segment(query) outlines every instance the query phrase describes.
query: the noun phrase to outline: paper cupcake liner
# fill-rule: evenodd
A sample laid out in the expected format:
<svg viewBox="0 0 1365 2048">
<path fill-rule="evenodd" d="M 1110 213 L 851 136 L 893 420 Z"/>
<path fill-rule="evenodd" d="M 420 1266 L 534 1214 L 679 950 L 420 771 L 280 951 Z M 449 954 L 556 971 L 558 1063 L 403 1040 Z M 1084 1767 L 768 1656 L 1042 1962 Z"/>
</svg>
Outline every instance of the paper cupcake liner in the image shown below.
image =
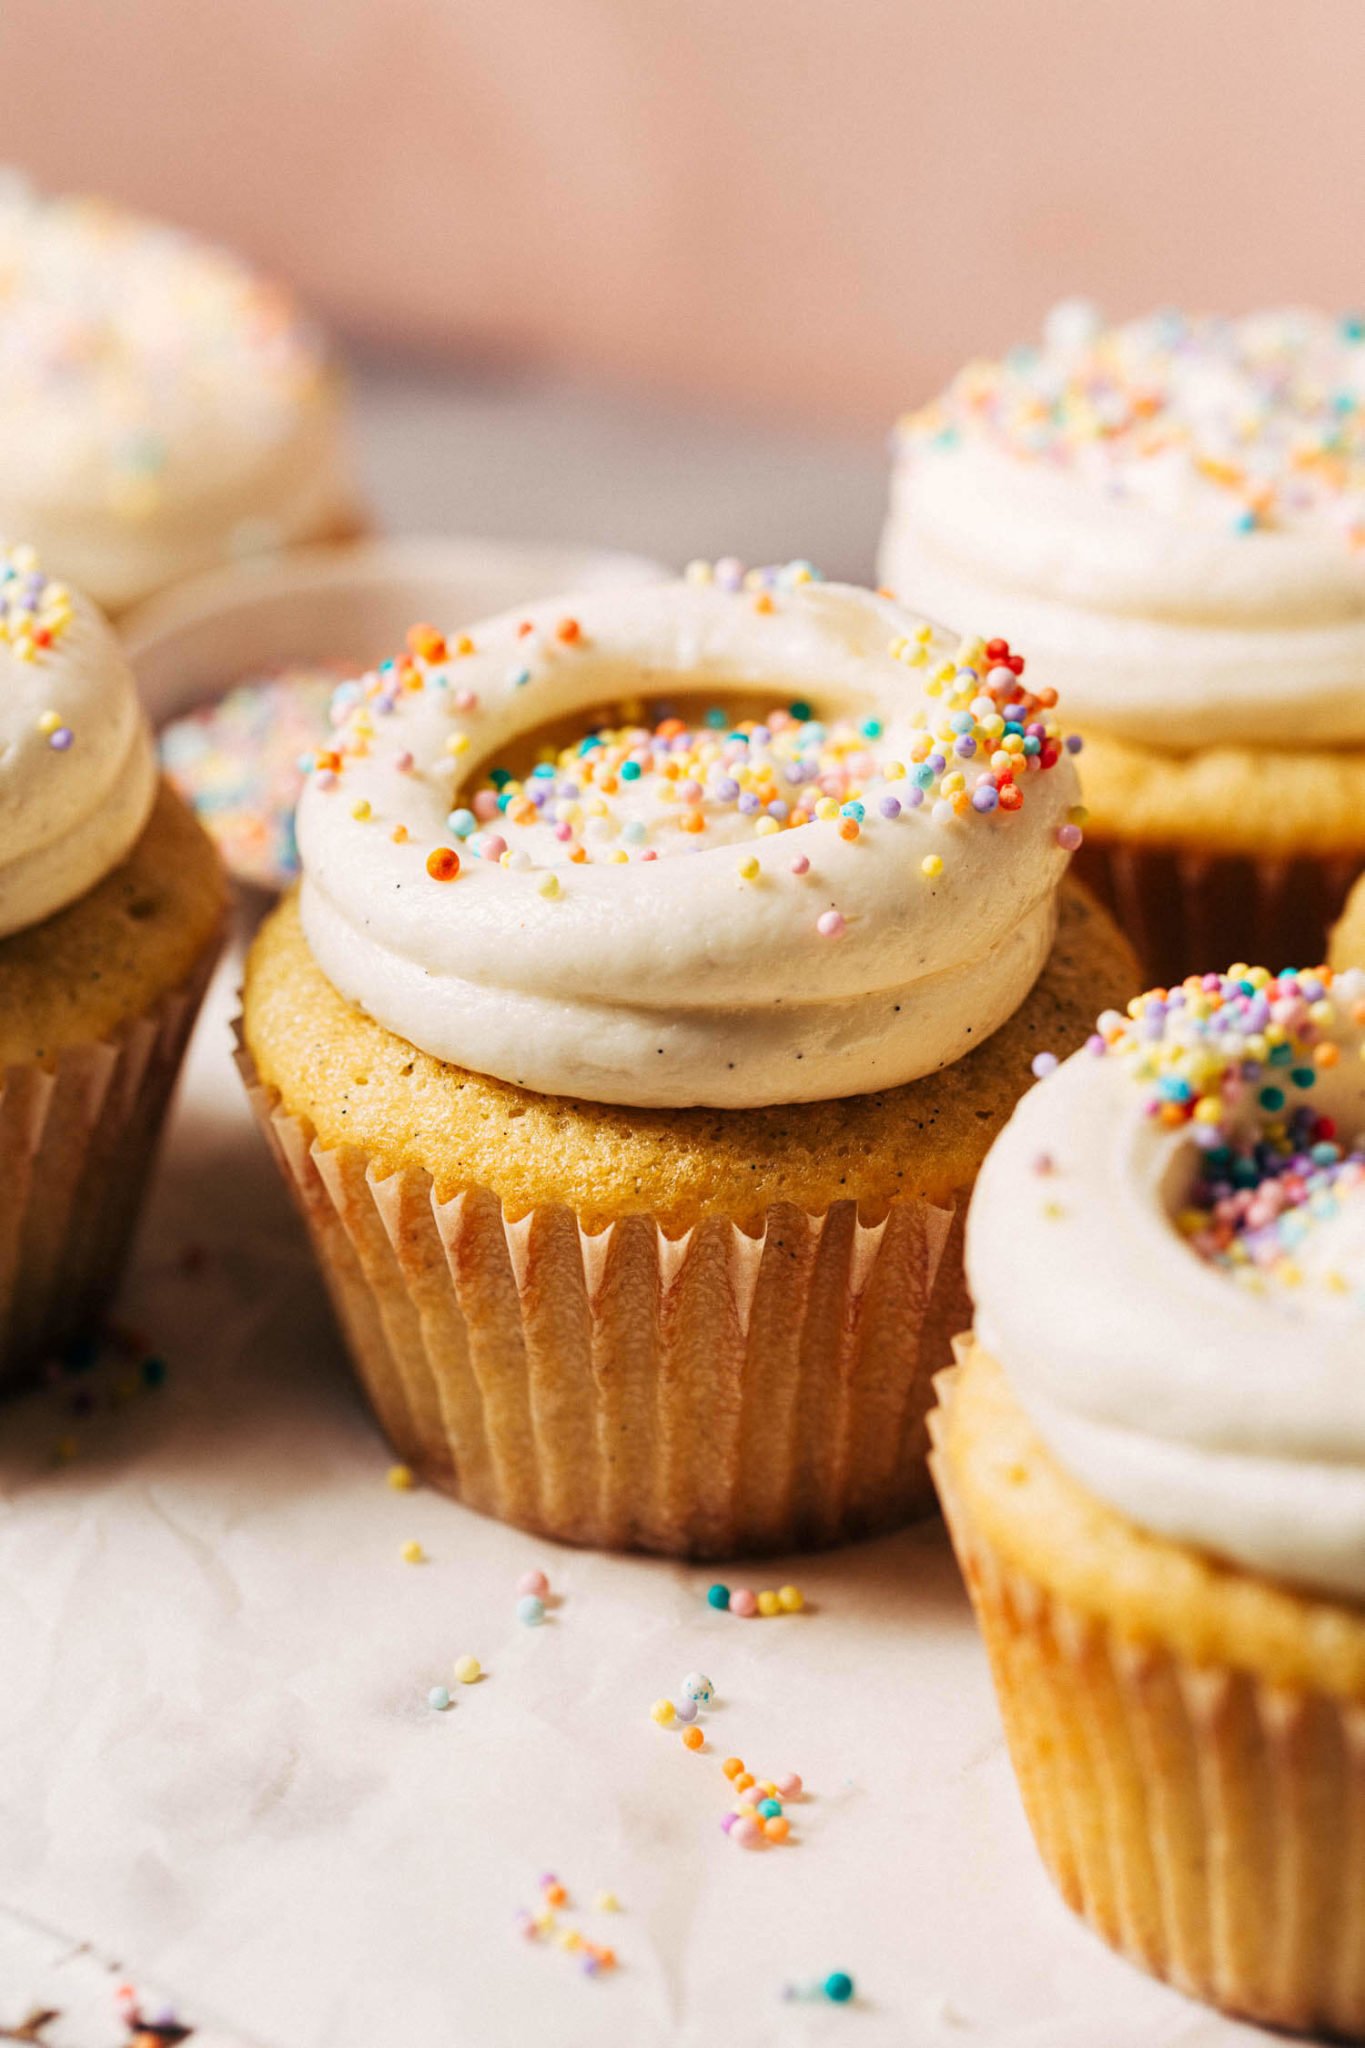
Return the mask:
<svg viewBox="0 0 1365 2048">
<path fill-rule="evenodd" d="M 1076 873 L 1113 915 L 1137 951 L 1153 984 L 1169 986 L 1191 973 L 1203 973 L 1239 961 L 1270 967 L 1317 965 L 1325 959 L 1329 933 L 1363 864 L 1360 857 L 1273 859 L 1201 854 L 1182 849 L 1153 849 L 1095 838 L 1090 833 L 1076 859 Z"/>
<path fill-rule="evenodd" d="M 1006 1560 L 972 1523 L 940 1449 L 930 1458 L 950 1532 L 986 1644 L 1014 1769 L 1039 1853 L 1066 1903 L 1125 1957 L 1197 1998 L 1266 2024 L 1365 2040 L 1365 1706 L 1322 1693 L 1289 1691 L 1223 1665 L 1194 1665 L 1156 1643 L 1135 1644 L 1062 1601 Z M 940 1402 L 951 1405 L 955 1372 L 938 1376 Z M 939 1440 L 940 1410 L 929 1425 Z"/>
<path fill-rule="evenodd" d="M 875 1225 L 861 1222 L 851 1201 L 817 1215 L 777 1203 L 754 1234 L 716 1220 L 669 1239 L 649 1216 L 628 1217 L 591 1234 L 571 1208 L 549 1204 L 513 1220 L 483 1187 L 440 1201 L 427 1173 L 403 1169 L 381 1178 L 358 1149 L 328 1149 L 260 1083 L 239 1035 L 238 1062 L 258 1117 L 308 1227 L 361 1383 L 394 1449 L 427 1480 L 481 1511 L 566 1542 L 702 1558 L 826 1544 L 888 1528 L 933 1507 L 924 1419 L 933 1377 L 969 1316 L 962 1265 L 962 1206 L 900 1201 Z"/>
<path fill-rule="evenodd" d="M 62 1051 L 52 1064 L 26 1064 L 0 1069 L 0 1374 L 0 1393 L 31 1383 L 42 1364 L 96 1327 L 121 1277 L 171 1092 L 220 944 L 215 938 L 186 982 L 109 1040 Z"/>
</svg>

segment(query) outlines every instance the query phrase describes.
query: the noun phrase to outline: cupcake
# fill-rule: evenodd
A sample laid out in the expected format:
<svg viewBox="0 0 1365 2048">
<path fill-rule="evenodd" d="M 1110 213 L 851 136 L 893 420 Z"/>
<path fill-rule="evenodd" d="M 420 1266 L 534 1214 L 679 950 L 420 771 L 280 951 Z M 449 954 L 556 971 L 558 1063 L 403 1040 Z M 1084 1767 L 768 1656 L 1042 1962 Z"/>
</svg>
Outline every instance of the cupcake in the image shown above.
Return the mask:
<svg viewBox="0 0 1365 2048">
<path fill-rule="evenodd" d="M 69 578 L 107 611 L 116 612 L 193 571 L 288 543 L 346 537 L 357 529 L 357 501 L 344 442 L 341 386 L 323 346 L 286 293 L 232 257 L 180 233 L 93 200 L 43 198 L 14 177 L 0 184 L 0 534 L 33 543 L 50 571 Z"/>
<path fill-rule="evenodd" d="M 496 619 L 451 641 L 416 627 L 408 654 L 339 692 L 335 745 L 318 754 L 298 812 L 303 884 L 262 927 L 247 964 L 241 1063 L 258 1110 L 312 1235 L 362 1382 L 395 1449 L 424 1476 L 477 1508 L 568 1541 L 702 1556 L 833 1541 L 894 1524 L 930 1503 L 923 1428 L 931 1375 L 965 1317 L 962 1211 L 977 1165 L 1045 1045 L 1078 1037 L 1094 990 L 1122 985 L 1130 954 L 1102 912 L 1064 882 L 1076 780 L 1052 711 L 1023 682 L 1021 658 L 946 634 L 871 592 L 819 583 L 808 568 L 748 576 L 725 562 L 674 584 L 600 592 Z"/>
<path fill-rule="evenodd" d="M 94 1330 L 119 1276 L 166 1103 L 219 941 L 225 897 L 217 856 L 187 807 L 159 780 L 151 736 L 115 635 L 94 607 L 44 576 L 31 549 L 0 551 L 0 1151 L 6 1166 L 0 1193 L 0 1389 L 20 1385 L 54 1354 Z"/>
<path fill-rule="evenodd" d="M 1365 325 L 1302 311 L 1267 313 L 1236 320 L 1165 313 L 1109 329 L 1086 307 L 1069 304 L 1052 314 L 1042 345 L 964 369 L 941 398 L 902 423 L 880 569 L 886 583 L 947 616 L 990 616 L 1030 651 L 1035 679 L 1057 686 L 1087 743 L 1081 774 L 1089 821 L 1080 871 L 1119 916 L 1153 976 L 1170 983 L 1212 958 L 1321 958 L 1328 926 L 1365 854 Z"/>
<path fill-rule="evenodd" d="M 1365 1720 L 1365 1079 L 1365 974 L 1236 968 L 1137 998 L 1020 1104 L 981 1171 L 967 1233 L 967 1265 L 977 1316 L 933 1418 L 935 1476 L 986 1643 L 1018 1781 L 1041 1856 L 1067 1903 L 1124 1955 L 1193 1995 L 1264 2023 L 1365 2037 L 1365 1822 L 1361 1746 Z"/>
</svg>

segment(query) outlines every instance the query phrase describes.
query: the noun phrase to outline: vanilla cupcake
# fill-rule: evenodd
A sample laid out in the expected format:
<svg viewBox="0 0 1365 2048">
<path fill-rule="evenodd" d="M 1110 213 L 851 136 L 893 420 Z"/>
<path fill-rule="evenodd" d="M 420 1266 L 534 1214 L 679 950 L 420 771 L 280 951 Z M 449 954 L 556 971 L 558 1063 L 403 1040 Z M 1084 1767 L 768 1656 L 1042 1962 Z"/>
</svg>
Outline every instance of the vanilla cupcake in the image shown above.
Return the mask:
<svg viewBox="0 0 1365 2048">
<path fill-rule="evenodd" d="M 1042 345 L 965 368 L 940 400 L 902 422 L 880 573 L 893 588 L 947 616 L 990 616 L 1029 649 L 1036 679 L 1056 685 L 1086 741 L 1081 780 L 1090 817 L 1081 871 L 1116 911 L 1155 976 L 1172 981 L 1211 958 L 1321 958 L 1327 928 L 1365 857 L 1365 327 L 1298 310 L 1232 320 L 1165 313 L 1109 329 L 1084 305 L 1054 312 Z"/>
<path fill-rule="evenodd" d="M 1050 1037 L 1076 1038 L 1095 988 L 1121 986 L 1130 954 L 1098 909 L 1063 885 L 1076 781 L 1051 709 L 1034 698 L 1007 649 L 997 661 L 866 591 L 820 584 L 806 568 L 748 578 L 724 563 L 678 584 L 605 592 L 495 620 L 454 640 L 415 628 L 410 654 L 340 693 L 336 745 L 318 756 L 298 814 L 303 886 L 264 927 L 248 960 L 243 1071 L 314 1238 L 363 1384 L 400 1455 L 474 1506 L 570 1541 L 705 1555 L 835 1540 L 896 1522 L 930 1501 L 922 1430 L 931 1374 L 966 1315 L 960 1245 L 963 1204 L 979 1161 Z"/>
<path fill-rule="evenodd" d="M 345 443 L 341 386 L 326 350 L 286 293 L 222 251 L 96 200 L 41 198 L 17 177 L 0 181 L 0 537 L 34 544 L 47 567 L 114 612 L 199 569 L 287 543 L 345 537 L 357 529 L 357 500 Z"/>
<path fill-rule="evenodd" d="M 31 549 L 0 552 L 0 1157 L 0 1388 L 19 1384 L 66 1344 L 92 1331 L 117 1282 L 164 1109 L 219 939 L 225 900 L 219 864 L 208 840 L 179 799 L 159 783 L 152 742 L 130 672 L 110 628 L 94 607 L 44 576 Z"/>
<path fill-rule="evenodd" d="M 1018 1781 L 1042 1858 L 1067 1902 L 1122 1953 L 1192 1994 L 1264 2023 L 1365 2037 L 1365 1399 L 1365 974 L 1234 969 L 1138 998 L 1021 1103 L 981 1171 L 968 1227 L 967 1263 L 977 1319 L 933 1419 L 935 1475 L 988 1650 Z"/>
</svg>

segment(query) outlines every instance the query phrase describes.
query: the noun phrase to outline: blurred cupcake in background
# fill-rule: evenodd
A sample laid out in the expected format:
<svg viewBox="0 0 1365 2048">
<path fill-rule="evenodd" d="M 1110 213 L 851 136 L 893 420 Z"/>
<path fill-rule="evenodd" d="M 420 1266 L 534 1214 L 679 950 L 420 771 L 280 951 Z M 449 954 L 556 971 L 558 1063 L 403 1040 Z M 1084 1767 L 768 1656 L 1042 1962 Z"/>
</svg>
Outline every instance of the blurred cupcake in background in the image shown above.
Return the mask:
<svg viewBox="0 0 1365 2048">
<path fill-rule="evenodd" d="M 40 197 L 18 176 L 0 180 L 0 537 L 36 545 L 45 564 L 113 614 L 194 571 L 289 544 L 350 537 L 361 525 L 347 439 L 341 378 L 324 345 L 284 289 L 259 277 L 236 258 L 178 231 L 93 199 Z"/>
<path fill-rule="evenodd" d="M 386 1431 L 406 1461 L 474 1506 L 569 1541 L 706 1556 L 832 1541 L 889 1526 L 930 1504 L 923 1429 L 931 1375 L 968 1315 L 960 1245 L 966 1197 L 983 1154 L 1047 1046 L 1078 1041 L 1096 996 L 1116 998 L 1132 971 L 1130 950 L 1097 906 L 1063 879 L 1075 843 L 1076 776 L 1056 716 L 1004 642 L 962 641 L 866 590 L 822 584 L 806 566 L 747 575 L 729 561 L 660 586 L 584 593 L 451 634 L 415 627 L 407 654 L 344 686 L 298 810 L 303 886 L 263 926 L 247 963 L 242 1066 L 256 1106 L 311 1232 L 362 1380 Z"/>
<path fill-rule="evenodd" d="M 1365 2038 L 1365 1814 L 1361 1796 L 1365 1665 L 1365 974 L 1238 967 L 1147 994 L 1101 1018 L 1093 1040 L 1023 1100 L 981 1170 L 968 1227 L 967 1264 L 977 1319 L 932 1419 L 935 1477 L 987 1646 L 1015 1771 L 1040 1854 L 1068 1904 L 1130 1959 L 1203 1999 L 1273 2026 Z"/>
<path fill-rule="evenodd" d="M 225 892 L 218 856 L 185 805 L 159 779 L 152 739 L 115 634 L 93 605 L 45 576 L 32 549 L 0 550 L 0 1159 L 0 1389 L 21 1384 L 66 1345 L 91 1333 L 116 1286 L 166 1105 L 222 933 Z"/>
<path fill-rule="evenodd" d="M 948 616 L 988 616 L 1029 649 L 1036 679 L 1057 686 L 1087 743 L 1081 774 L 1089 821 L 1081 870 L 1118 914 L 1154 977 L 1173 982 L 1211 958 L 1321 958 L 1328 926 L 1365 857 L 1365 325 L 1306 311 L 1265 312 L 1237 320 L 1166 312 L 1111 328 L 1089 307 L 1070 303 L 1051 315 L 1043 342 L 964 369 L 940 398 L 902 422 L 881 557 L 882 579 L 907 598 Z"/>
</svg>

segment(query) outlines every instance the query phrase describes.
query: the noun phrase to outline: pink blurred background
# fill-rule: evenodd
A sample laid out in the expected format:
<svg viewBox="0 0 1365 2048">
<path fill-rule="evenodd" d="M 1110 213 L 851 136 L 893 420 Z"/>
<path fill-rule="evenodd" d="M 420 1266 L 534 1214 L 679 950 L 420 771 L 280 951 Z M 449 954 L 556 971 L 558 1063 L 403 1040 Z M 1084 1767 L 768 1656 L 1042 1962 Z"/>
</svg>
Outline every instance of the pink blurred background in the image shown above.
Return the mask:
<svg viewBox="0 0 1365 2048">
<path fill-rule="evenodd" d="M 1232 308 L 1295 297 L 1342 307 L 1364 298 L 1365 154 L 1358 88 L 1365 18 L 1352 0 L 727 0 L 25 0 L 0 0 L 0 75 L 7 79 L 2 153 L 52 187 L 98 189 L 213 233 L 288 275 L 353 339 L 450 363 L 530 363 L 864 433 L 879 429 L 968 355 L 1031 335 L 1052 299 L 1081 290 L 1119 313 L 1173 301 Z"/>
</svg>

